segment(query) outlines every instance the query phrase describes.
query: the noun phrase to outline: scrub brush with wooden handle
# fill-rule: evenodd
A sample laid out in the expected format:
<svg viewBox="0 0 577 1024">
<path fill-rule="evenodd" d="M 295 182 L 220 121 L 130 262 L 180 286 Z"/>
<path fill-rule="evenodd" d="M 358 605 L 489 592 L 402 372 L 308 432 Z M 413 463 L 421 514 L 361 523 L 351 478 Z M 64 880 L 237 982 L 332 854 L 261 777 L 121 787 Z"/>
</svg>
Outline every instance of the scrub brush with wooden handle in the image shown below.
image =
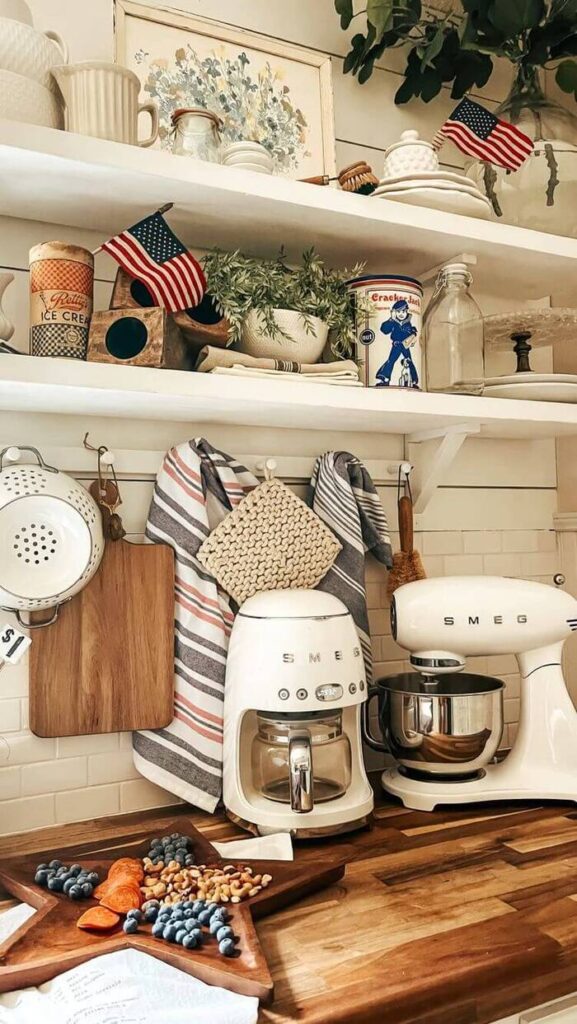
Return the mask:
<svg viewBox="0 0 577 1024">
<path fill-rule="evenodd" d="M 413 507 L 411 497 L 403 496 L 398 499 L 398 515 L 400 542 L 400 551 L 393 555 L 393 565 L 388 577 L 387 592 L 389 600 L 397 588 L 407 583 L 427 578 L 419 552 L 413 549 Z"/>
<path fill-rule="evenodd" d="M 338 180 L 339 184 L 343 190 L 358 194 L 370 194 L 375 190 L 379 183 L 378 179 L 374 174 L 371 167 L 366 162 L 362 161 L 350 165 L 340 171 L 338 175 L 333 177 L 325 174 L 302 179 L 300 181 L 322 186 L 326 186 L 332 181 Z"/>
</svg>

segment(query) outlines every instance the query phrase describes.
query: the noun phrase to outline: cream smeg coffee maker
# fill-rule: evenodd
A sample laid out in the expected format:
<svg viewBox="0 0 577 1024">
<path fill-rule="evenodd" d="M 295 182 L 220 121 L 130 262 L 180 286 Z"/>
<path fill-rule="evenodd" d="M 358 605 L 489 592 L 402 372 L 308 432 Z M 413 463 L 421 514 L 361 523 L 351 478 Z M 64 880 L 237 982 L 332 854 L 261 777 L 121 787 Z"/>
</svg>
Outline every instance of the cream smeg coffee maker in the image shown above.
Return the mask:
<svg viewBox="0 0 577 1024">
<path fill-rule="evenodd" d="M 373 795 L 363 765 L 361 734 L 361 712 L 367 693 L 363 656 L 353 619 L 343 603 L 330 594 L 306 589 L 263 592 L 248 599 L 240 609 L 232 630 L 227 661 L 224 713 L 223 801 L 229 818 L 255 834 L 286 831 L 300 838 L 310 838 L 349 831 L 366 824 L 373 807 Z"/>
</svg>

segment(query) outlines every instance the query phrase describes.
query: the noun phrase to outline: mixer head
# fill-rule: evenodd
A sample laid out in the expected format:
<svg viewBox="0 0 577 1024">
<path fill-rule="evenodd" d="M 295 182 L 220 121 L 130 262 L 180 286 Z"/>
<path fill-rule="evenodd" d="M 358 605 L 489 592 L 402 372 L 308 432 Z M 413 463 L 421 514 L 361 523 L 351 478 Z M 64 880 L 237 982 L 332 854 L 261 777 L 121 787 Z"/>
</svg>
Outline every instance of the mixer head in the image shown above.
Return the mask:
<svg viewBox="0 0 577 1024">
<path fill-rule="evenodd" d="M 437 650 L 421 651 L 415 653 L 411 653 L 410 658 L 411 666 L 424 676 L 434 678 L 443 675 L 462 671 L 465 667 L 465 658 L 460 655 L 453 652 Z"/>
</svg>

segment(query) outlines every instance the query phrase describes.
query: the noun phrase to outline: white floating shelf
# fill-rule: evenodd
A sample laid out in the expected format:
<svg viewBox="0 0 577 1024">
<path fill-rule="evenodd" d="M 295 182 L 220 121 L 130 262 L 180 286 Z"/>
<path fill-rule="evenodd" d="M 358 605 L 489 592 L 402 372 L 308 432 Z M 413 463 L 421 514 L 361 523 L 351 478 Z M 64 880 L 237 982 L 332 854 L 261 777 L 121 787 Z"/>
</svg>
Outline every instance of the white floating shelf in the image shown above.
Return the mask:
<svg viewBox="0 0 577 1024">
<path fill-rule="evenodd" d="M 577 240 L 370 197 L 353 195 L 337 190 L 193 160 L 157 150 L 145 149 L 0 119 L 0 214 L 97 230 L 105 237 L 120 231 L 166 201 L 177 204 L 170 215 L 171 225 L 190 247 L 239 247 L 259 255 L 274 255 L 283 244 L 292 258 L 312 244 L 333 264 L 351 266 L 357 260 L 366 261 L 370 271 L 419 275 L 438 263 L 466 251 L 477 255 L 476 288 L 521 299 L 566 291 L 569 304 L 577 263 Z"/>
<path fill-rule="evenodd" d="M 26 356 L 0 355 L 0 411 L 96 416 L 208 424 L 212 423 L 300 429 L 402 434 L 480 425 L 480 436 L 503 438 L 538 438 L 577 435 L 577 405 L 422 393 L 401 389 L 347 388 L 288 381 L 264 380 Z"/>
</svg>

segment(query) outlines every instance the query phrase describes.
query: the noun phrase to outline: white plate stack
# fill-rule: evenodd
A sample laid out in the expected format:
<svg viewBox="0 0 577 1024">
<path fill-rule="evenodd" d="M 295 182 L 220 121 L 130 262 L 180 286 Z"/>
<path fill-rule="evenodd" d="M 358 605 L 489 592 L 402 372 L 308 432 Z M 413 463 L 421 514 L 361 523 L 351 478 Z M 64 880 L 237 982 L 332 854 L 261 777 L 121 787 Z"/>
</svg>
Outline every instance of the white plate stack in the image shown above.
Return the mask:
<svg viewBox="0 0 577 1024">
<path fill-rule="evenodd" d="M 64 128 L 64 102 L 55 80 L 50 71 L 51 67 L 68 61 L 67 47 L 59 35 L 53 31 L 40 32 L 33 27 L 30 9 L 24 0 L 0 0 L 0 117 L 55 128 Z"/>
<path fill-rule="evenodd" d="M 471 179 L 461 174 L 445 171 L 440 168 L 437 153 L 431 144 L 419 139 L 417 131 L 409 130 L 402 133 L 400 142 L 395 143 L 386 150 L 383 177 L 372 197 L 388 199 L 398 202 L 427 207 L 488 220 L 493 210 L 488 199 Z"/>
</svg>

